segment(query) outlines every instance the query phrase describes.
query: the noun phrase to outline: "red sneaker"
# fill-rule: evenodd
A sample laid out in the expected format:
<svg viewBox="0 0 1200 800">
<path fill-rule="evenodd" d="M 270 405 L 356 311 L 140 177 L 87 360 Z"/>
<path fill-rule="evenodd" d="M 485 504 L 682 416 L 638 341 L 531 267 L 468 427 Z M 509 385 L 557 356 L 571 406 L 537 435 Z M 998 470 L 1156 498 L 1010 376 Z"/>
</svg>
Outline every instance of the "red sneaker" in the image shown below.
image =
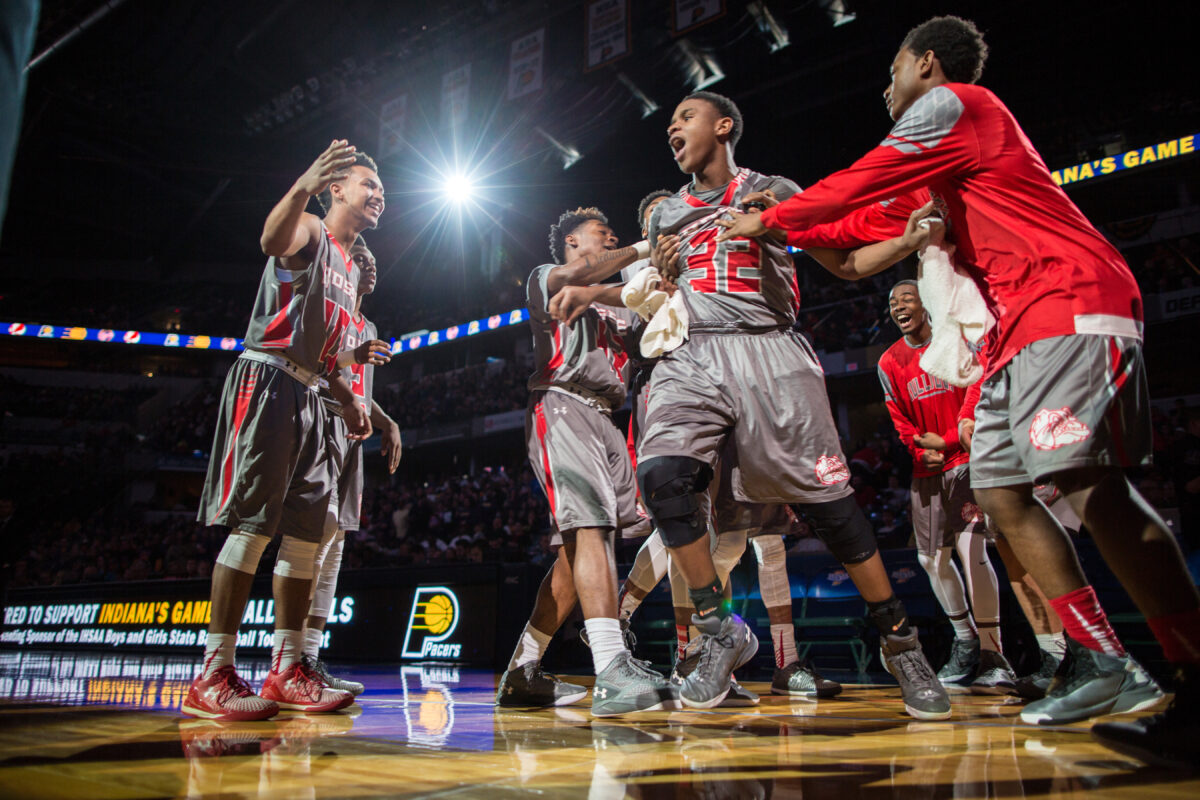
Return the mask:
<svg viewBox="0 0 1200 800">
<path fill-rule="evenodd" d="M 215 670 L 209 678 L 197 677 L 193 682 L 181 708 L 183 713 L 197 717 L 230 721 L 254 721 L 266 719 L 279 713 L 279 707 L 276 703 L 254 694 L 249 685 L 238 675 L 234 666 L 229 665 Z"/>
<path fill-rule="evenodd" d="M 329 712 L 338 710 L 353 704 L 355 698 L 349 692 L 330 688 L 319 675 L 300 661 L 294 663 L 281 673 L 272 670 L 265 679 L 261 693 L 263 697 L 276 703 L 280 708 L 314 712 Z"/>
</svg>

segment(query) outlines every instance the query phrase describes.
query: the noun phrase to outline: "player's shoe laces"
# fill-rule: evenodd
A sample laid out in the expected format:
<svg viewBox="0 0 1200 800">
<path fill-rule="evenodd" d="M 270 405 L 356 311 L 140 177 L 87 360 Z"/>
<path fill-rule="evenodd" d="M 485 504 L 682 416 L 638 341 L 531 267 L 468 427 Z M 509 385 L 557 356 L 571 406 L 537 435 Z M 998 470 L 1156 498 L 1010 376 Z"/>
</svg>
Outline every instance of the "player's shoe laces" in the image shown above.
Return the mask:
<svg viewBox="0 0 1200 800">
<path fill-rule="evenodd" d="M 1098 723 L 1091 728 L 1092 736 L 1102 744 L 1116 751 L 1153 765 L 1193 770 L 1200 770 L 1200 668 L 1192 666 L 1180 669 L 1177 675 L 1175 696 L 1165 711 L 1129 722 Z"/>
<path fill-rule="evenodd" d="M 251 721 L 267 719 L 278 713 L 280 708 L 278 704 L 253 692 L 248 683 L 238 675 L 233 664 L 216 669 L 208 678 L 199 677 L 195 678 L 181 707 L 183 713 L 197 717 L 230 721 Z"/>
<path fill-rule="evenodd" d="M 678 690 L 668 680 L 649 666 L 647 662 L 637 660 L 627 651 L 623 651 L 597 676 L 592 692 L 591 714 L 596 717 L 606 717 L 641 711 L 671 710 L 680 708 Z"/>
<path fill-rule="evenodd" d="M 320 659 L 304 654 L 301 660 L 331 688 L 337 690 L 346 691 L 356 698 L 366 690 L 364 684 L 339 678 L 330 674 L 327 665 Z"/>
<path fill-rule="evenodd" d="M 1015 691 L 1016 681 L 1016 676 L 1005 656 L 997 651 L 981 650 L 977 675 L 970 685 L 970 693 L 984 695 L 998 695 L 1009 694 Z"/>
<path fill-rule="evenodd" d="M 899 683 L 906 712 L 917 720 L 937 720 L 949 718 L 952 713 L 949 698 L 923 653 L 916 628 L 912 627 L 909 636 L 887 635 L 881 645 L 881 653 L 884 665 L 888 671 Z"/>
<path fill-rule="evenodd" d="M 551 674 L 543 672 L 539 662 L 531 662 L 509 670 L 504 673 L 498 686 L 495 704 L 504 707 L 545 707 L 569 705 L 585 698 L 589 692 L 585 686 L 568 683 Z"/>
<path fill-rule="evenodd" d="M 1153 706 L 1164 694 L 1155 681 L 1129 656 L 1114 656 L 1094 651 L 1068 638 L 1067 655 L 1051 683 L 1044 698 L 1028 703 L 1021 712 L 1021 720 L 1029 724 L 1064 724 L 1100 715 L 1141 710 Z"/>
<path fill-rule="evenodd" d="M 838 695 L 842 690 L 842 684 L 823 678 L 809 660 L 796 661 L 775 670 L 771 686 L 772 693 L 780 695 L 828 698 Z"/>
<path fill-rule="evenodd" d="M 280 708 L 304 711 L 314 713 L 335 711 L 353 704 L 354 696 L 348 692 L 330 688 L 321 677 L 302 661 L 296 661 L 281 673 L 273 670 L 265 678 L 262 690 L 262 696 L 277 703 Z"/>
<path fill-rule="evenodd" d="M 972 675 L 980 665 L 981 641 L 977 638 L 966 640 L 954 637 L 951 652 L 948 660 L 939 670 L 937 674 L 939 681 L 946 683 L 958 682 Z"/>
<path fill-rule="evenodd" d="M 718 706 L 730 691 L 732 672 L 752 659 L 758 650 L 759 641 L 743 620 L 735 614 L 731 614 L 723 620 L 716 617 L 703 619 L 698 616 L 692 616 L 692 622 L 702 634 L 699 644 L 699 658 L 694 670 L 684 678 L 679 690 L 680 697 L 687 706 L 694 708 L 712 708 Z"/>
<path fill-rule="evenodd" d="M 1017 680 L 1015 685 L 1015 689 L 1018 695 L 1029 700 L 1036 700 L 1045 697 L 1048 688 L 1061 663 L 1061 659 L 1043 650 L 1040 652 L 1041 662 L 1038 670 Z"/>
</svg>

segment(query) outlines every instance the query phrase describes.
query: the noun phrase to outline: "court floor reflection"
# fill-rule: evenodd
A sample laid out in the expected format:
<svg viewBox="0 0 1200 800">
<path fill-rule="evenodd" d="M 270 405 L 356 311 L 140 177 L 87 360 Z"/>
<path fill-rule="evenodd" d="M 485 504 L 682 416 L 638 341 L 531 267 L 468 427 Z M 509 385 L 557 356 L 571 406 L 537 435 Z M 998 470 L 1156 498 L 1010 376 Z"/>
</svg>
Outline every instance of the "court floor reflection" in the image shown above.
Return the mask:
<svg viewBox="0 0 1200 800">
<path fill-rule="evenodd" d="M 1146 768 L 1095 745 L 1083 725 L 1036 729 L 1019 722 L 1016 702 L 955 694 L 952 720 L 921 724 L 904 715 L 896 686 L 852 685 L 837 699 L 815 702 L 764 695 L 761 705 L 745 709 L 661 712 L 622 719 L 592 720 L 586 704 L 551 710 L 496 710 L 492 705 L 497 675 L 445 665 L 374 665 L 339 671 L 367 684 L 367 692 L 344 713 L 325 715 L 284 714 L 262 723 L 226 723 L 182 717 L 178 711 L 196 661 L 177 657 L 30 652 L 0 654 L 0 796 L 128 798 L 177 797 L 453 797 L 826 798 L 901 796 L 919 798 L 1016 797 L 1195 797 L 1200 795 L 1197 776 Z M 262 680 L 267 664 L 247 661 L 242 672 L 255 686 Z"/>
</svg>

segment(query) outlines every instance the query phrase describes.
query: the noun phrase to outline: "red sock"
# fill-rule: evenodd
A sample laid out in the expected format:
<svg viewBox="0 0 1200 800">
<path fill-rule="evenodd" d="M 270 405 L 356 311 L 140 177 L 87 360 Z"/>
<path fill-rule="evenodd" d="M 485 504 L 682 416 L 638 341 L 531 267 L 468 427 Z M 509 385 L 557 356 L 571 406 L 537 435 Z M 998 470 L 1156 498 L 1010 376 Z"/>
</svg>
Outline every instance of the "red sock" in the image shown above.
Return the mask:
<svg viewBox="0 0 1200 800">
<path fill-rule="evenodd" d="M 1114 656 L 1125 656 L 1125 650 L 1109 623 L 1106 615 L 1099 603 L 1093 588 L 1089 585 L 1050 600 L 1050 604 L 1063 622 L 1067 635 L 1089 649 Z"/>
<path fill-rule="evenodd" d="M 1200 665 L 1200 609 L 1193 609 L 1188 611 L 1150 619 L 1147 622 L 1155 637 L 1162 647 L 1167 660 L 1173 664 L 1185 664 Z"/>
<path fill-rule="evenodd" d="M 676 625 L 677 637 L 677 660 L 682 661 L 686 654 L 686 649 L 689 639 L 689 631 L 687 625 Z"/>
</svg>

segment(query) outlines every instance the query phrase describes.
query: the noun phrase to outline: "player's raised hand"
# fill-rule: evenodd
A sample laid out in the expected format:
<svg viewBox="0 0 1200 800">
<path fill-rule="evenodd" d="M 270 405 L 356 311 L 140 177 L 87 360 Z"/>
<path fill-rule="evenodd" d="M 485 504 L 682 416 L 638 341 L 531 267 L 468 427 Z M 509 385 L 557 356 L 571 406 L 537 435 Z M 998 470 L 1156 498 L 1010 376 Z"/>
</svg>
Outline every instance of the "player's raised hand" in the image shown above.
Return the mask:
<svg viewBox="0 0 1200 800">
<path fill-rule="evenodd" d="M 569 325 L 581 317 L 591 305 L 596 293 L 594 287 L 576 286 L 566 286 L 561 289 L 551 298 L 548 308 L 551 317 L 565 324 Z"/>
<path fill-rule="evenodd" d="M 373 339 L 364 342 L 354 349 L 355 363 L 376 366 L 386 364 L 390 361 L 391 355 L 390 344 L 381 340 Z"/>
<path fill-rule="evenodd" d="M 343 417 L 348 430 L 347 439 L 359 441 L 369 438 L 372 432 L 372 426 L 366 408 L 358 401 L 342 404 Z"/>
<path fill-rule="evenodd" d="M 744 213 L 733 210 L 727 212 L 732 218 L 721 218 L 714 220 L 716 224 L 724 229 L 717 237 L 717 243 L 736 238 L 755 238 L 767 233 L 768 229 L 761 222 L 761 211 L 755 209 Z"/>
<path fill-rule="evenodd" d="M 324 152 L 320 154 L 310 167 L 298 180 L 296 186 L 308 194 L 314 196 L 325 190 L 333 182 L 346 176 L 348 168 L 354 163 L 354 155 L 356 148 L 345 140 L 334 140 Z"/>
<path fill-rule="evenodd" d="M 943 437 L 935 433 L 929 432 L 913 436 L 914 444 L 919 447 L 937 451 L 943 451 L 946 447 L 946 443 Z"/>
<path fill-rule="evenodd" d="M 918 250 L 926 246 L 930 241 L 939 242 L 944 234 L 945 228 L 944 221 L 934 213 L 934 201 L 930 201 L 910 214 L 902 240 L 906 247 Z"/>
<path fill-rule="evenodd" d="M 389 474 L 393 474 L 400 463 L 402 452 L 401 432 L 398 426 L 394 422 L 381 428 L 381 453 L 387 460 Z"/>
<path fill-rule="evenodd" d="M 680 271 L 679 265 L 680 253 L 680 240 L 677 235 L 672 234 L 659 236 L 650 257 L 651 263 L 659 272 L 666 281 L 672 284 L 676 284 Z"/>
</svg>

